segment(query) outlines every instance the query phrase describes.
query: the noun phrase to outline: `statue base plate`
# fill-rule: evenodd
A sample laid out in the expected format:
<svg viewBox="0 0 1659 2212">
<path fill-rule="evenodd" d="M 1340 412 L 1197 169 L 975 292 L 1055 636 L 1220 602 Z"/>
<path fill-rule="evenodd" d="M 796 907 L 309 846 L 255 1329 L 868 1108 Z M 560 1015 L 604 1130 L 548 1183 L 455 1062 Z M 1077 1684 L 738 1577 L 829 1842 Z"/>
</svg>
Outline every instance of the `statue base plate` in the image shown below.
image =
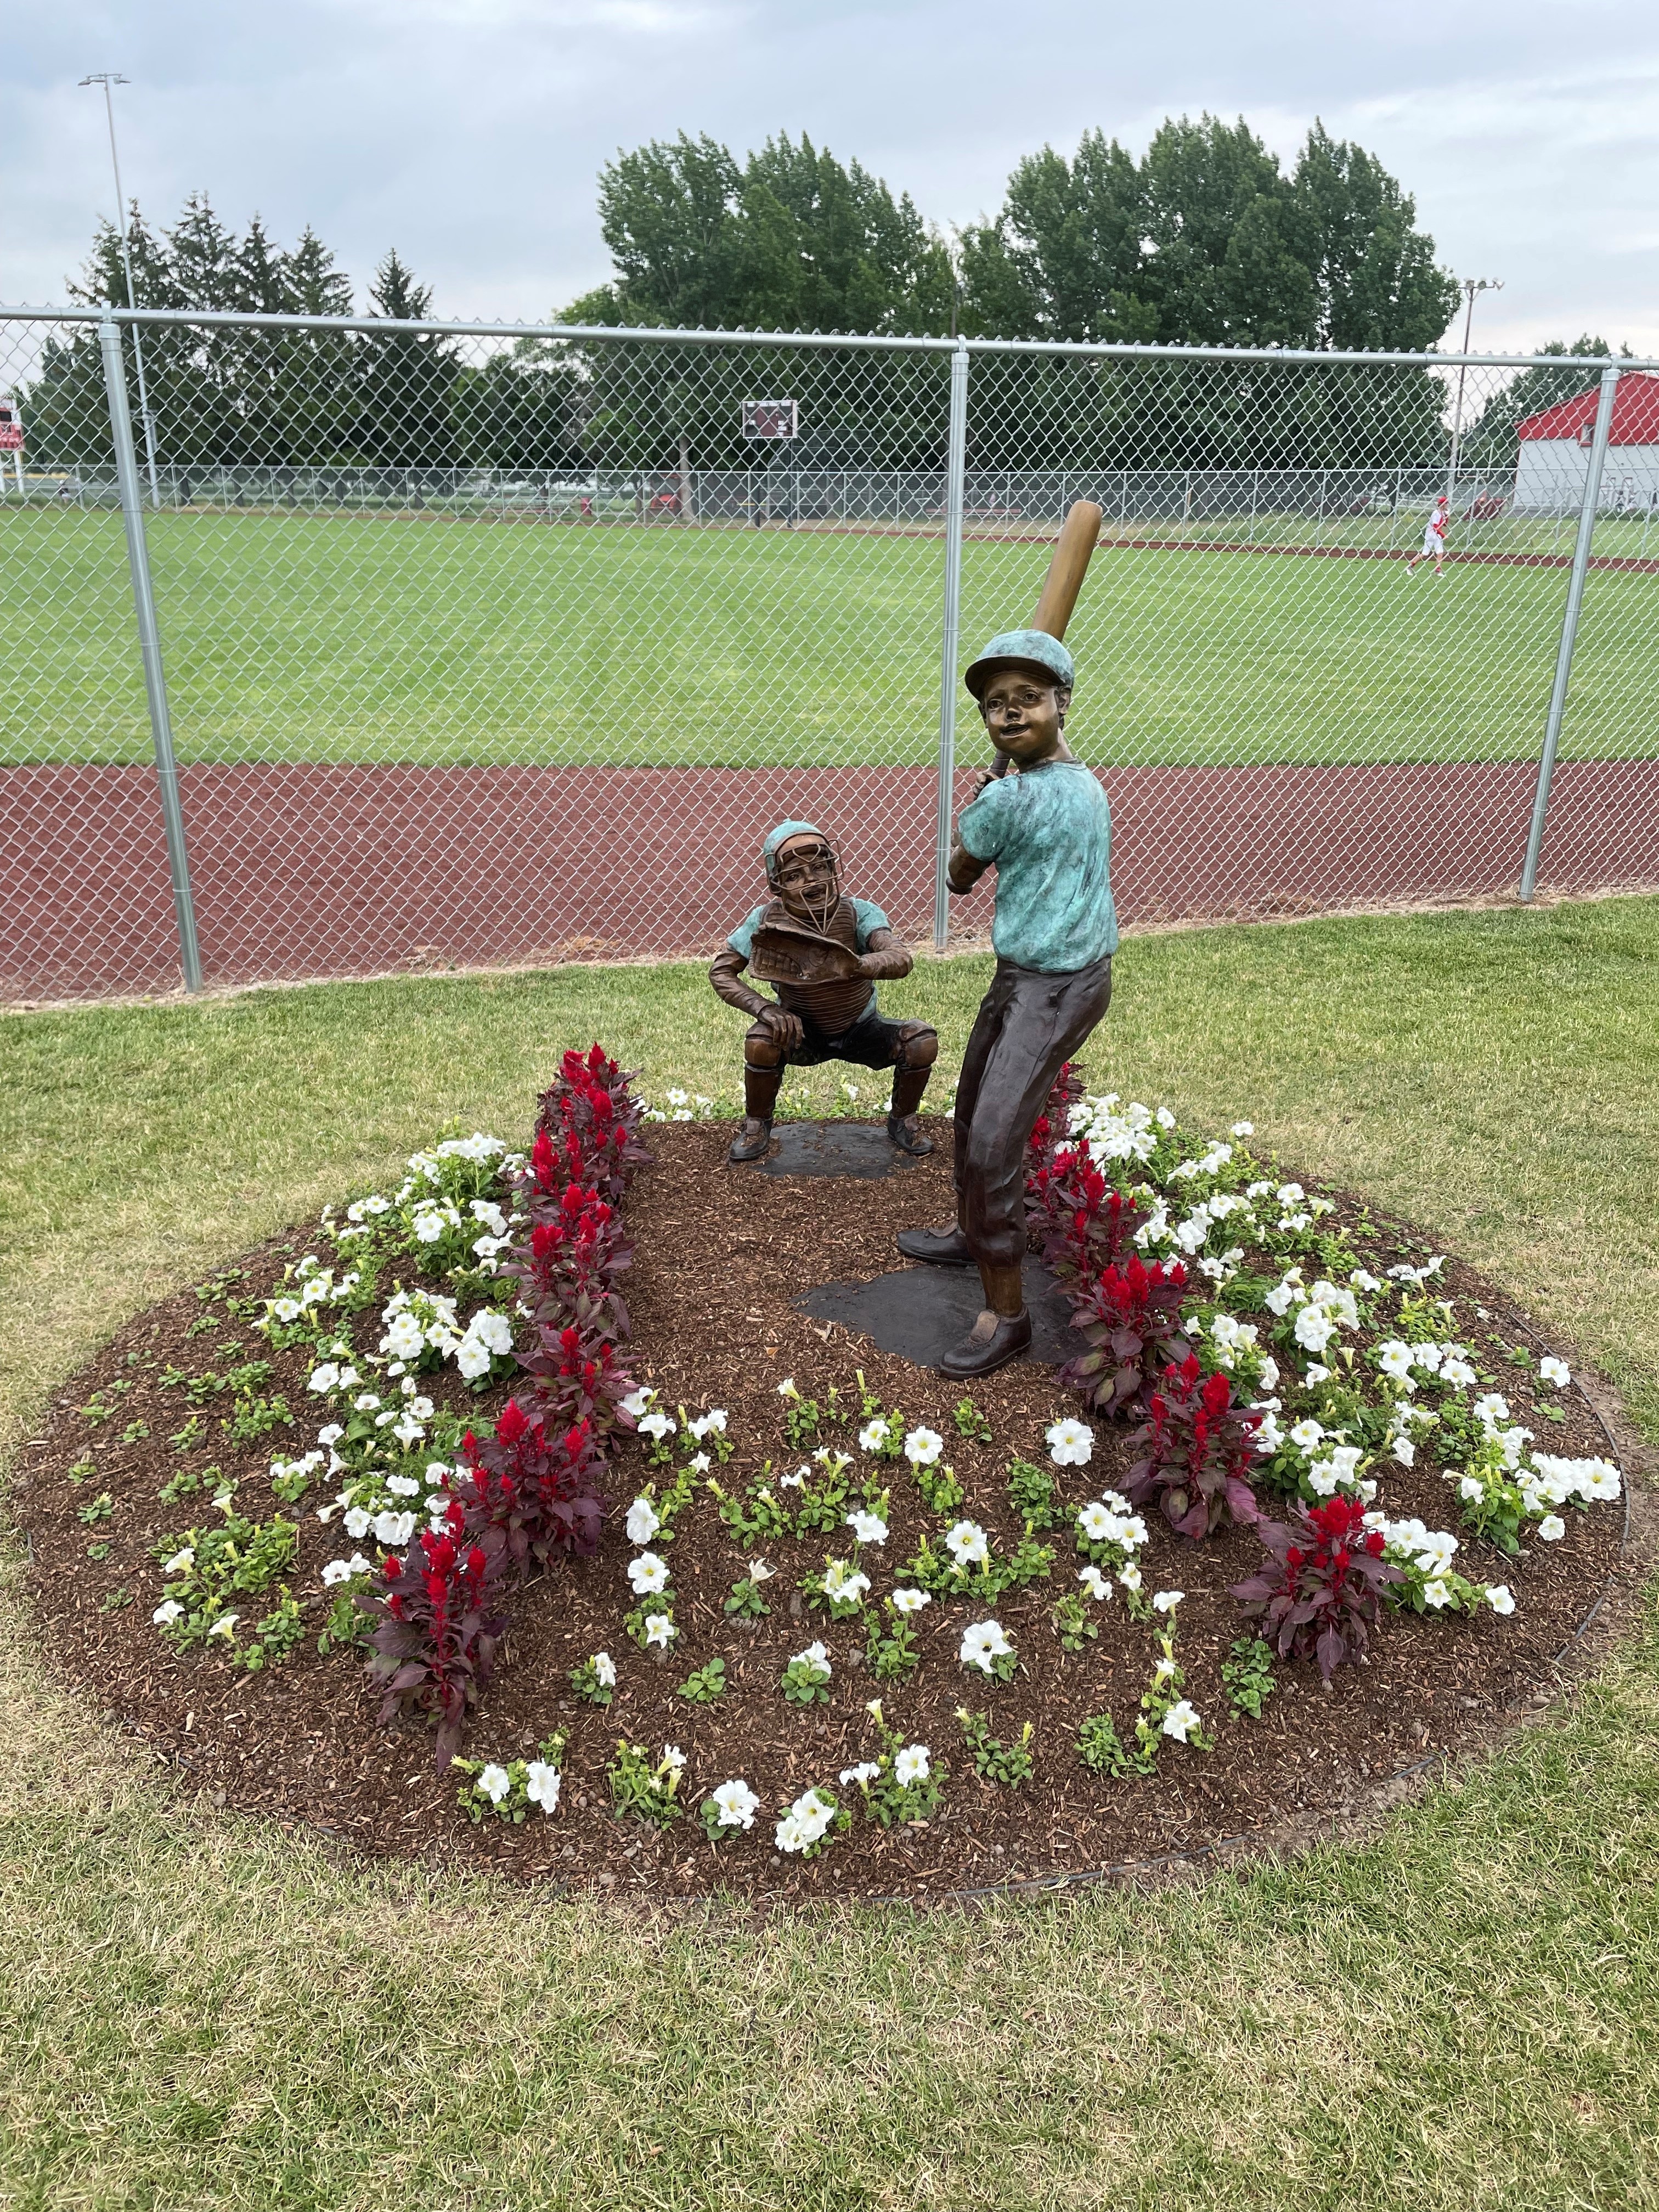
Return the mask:
<svg viewBox="0 0 1659 2212">
<path fill-rule="evenodd" d="M 899 1269 L 864 1283 L 830 1281 L 795 1300 L 796 1310 L 820 1321 L 835 1321 L 871 1339 L 880 1350 L 930 1369 L 969 1333 L 981 1308 L 981 1288 L 975 1269 L 921 1266 Z M 1057 1281 L 1035 1256 L 1027 1256 L 1024 1269 L 1024 1294 L 1033 1322 L 1033 1340 L 1023 1360 L 1038 1364 L 1055 1366 L 1085 1348 L 1084 1340 L 1071 1328 L 1068 1307 Z"/>
<path fill-rule="evenodd" d="M 769 1156 L 753 1164 L 753 1172 L 777 1177 L 848 1177 L 862 1180 L 878 1179 L 920 1164 L 915 1157 L 893 1146 L 886 1136 L 884 1124 L 840 1120 L 779 1121 L 775 1127 L 775 1147 Z"/>
</svg>

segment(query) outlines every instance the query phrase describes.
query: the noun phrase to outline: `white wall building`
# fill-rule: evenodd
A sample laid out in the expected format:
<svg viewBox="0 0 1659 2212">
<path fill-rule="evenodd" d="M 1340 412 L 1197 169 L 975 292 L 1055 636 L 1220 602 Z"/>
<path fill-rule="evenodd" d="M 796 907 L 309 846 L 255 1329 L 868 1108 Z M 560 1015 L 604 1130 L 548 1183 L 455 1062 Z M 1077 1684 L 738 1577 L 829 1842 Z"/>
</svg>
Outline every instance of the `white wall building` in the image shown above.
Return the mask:
<svg viewBox="0 0 1659 2212">
<path fill-rule="evenodd" d="M 1554 512 L 1576 508 L 1583 500 L 1599 396 L 1598 386 L 1519 422 L 1517 465 L 1513 505 L 1516 511 Z M 1659 375 L 1638 371 L 1622 375 L 1616 389 L 1600 500 L 1602 511 L 1644 511 L 1659 500 Z"/>
</svg>

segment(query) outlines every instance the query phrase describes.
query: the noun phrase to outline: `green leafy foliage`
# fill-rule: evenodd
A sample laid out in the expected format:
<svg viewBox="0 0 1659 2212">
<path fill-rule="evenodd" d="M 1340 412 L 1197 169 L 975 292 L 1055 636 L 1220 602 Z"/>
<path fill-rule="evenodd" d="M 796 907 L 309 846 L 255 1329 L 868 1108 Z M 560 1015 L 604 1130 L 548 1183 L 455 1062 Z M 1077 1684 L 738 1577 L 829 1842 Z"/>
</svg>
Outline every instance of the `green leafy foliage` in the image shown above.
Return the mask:
<svg viewBox="0 0 1659 2212">
<path fill-rule="evenodd" d="M 737 1618 L 757 1620 L 768 1616 L 770 1609 L 763 1596 L 760 1584 L 748 1576 L 734 1580 L 729 1595 L 723 1603 L 723 1613 Z"/>
<path fill-rule="evenodd" d="M 1086 1717 L 1079 1728 L 1077 1742 L 1078 1755 L 1081 1764 L 1091 1771 L 1118 1779 L 1151 1771 L 1151 1761 L 1123 1746 L 1109 1713 Z"/>
<path fill-rule="evenodd" d="M 1064 1517 L 1064 1510 L 1059 1503 L 1058 1483 L 1050 1470 L 1018 1457 L 1010 1463 L 1007 1490 L 1010 1503 L 1028 1532 L 1050 1530 Z"/>
<path fill-rule="evenodd" d="M 645 1746 L 618 1739 L 615 1754 L 606 1768 L 616 1818 L 635 1817 L 661 1830 L 682 1816 L 684 1809 L 678 1795 L 684 1762 L 683 1755 L 666 1746 L 661 1757 L 653 1761 Z"/>
<path fill-rule="evenodd" d="M 1221 1674 L 1230 1701 L 1236 1710 L 1255 1719 L 1261 1719 L 1266 1701 L 1276 1690 L 1271 1648 L 1261 1637 L 1237 1638 L 1231 1645 L 1230 1657 L 1222 1663 Z"/>
<path fill-rule="evenodd" d="M 1018 1789 L 1029 1778 L 1034 1768 L 1030 1748 L 1034 1732 L 1031 1722 L 1025 1722 L 1018 1738 L 1006 1743 L 991 1735 L 988 1717 L 958 1707 L 957 1716 L 977 1772 L 984 1778 L 1005 1788 Z"/>
<path fill-rule="evenodd" d="M 993 1432 L 989 1422 L 979 1410 L 970 1396 L 966 1396 L 957 1404 L 953 1412 L 952 1419 L 957 1431 L 964 1440 L 987 1444 L 993 1441 Z"/>
<path fill-rule="evenodd" d="M 715 1656 L 690 1674 L 684 1682 L 678 1686 L 678 1694 L 693 1705 L 711 1705 L 724 1695 L 726 1687 L 726 1662 L 722 1657 Z"/>
</svg>

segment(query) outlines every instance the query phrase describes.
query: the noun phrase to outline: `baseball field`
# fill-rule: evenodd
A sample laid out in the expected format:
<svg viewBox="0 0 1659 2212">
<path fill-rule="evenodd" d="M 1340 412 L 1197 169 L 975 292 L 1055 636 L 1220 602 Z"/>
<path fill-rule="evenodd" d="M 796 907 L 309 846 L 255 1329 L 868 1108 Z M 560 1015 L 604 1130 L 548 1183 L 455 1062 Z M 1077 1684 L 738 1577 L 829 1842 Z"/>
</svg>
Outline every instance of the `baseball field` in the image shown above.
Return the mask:
<svg viewBox="0 0 1659 2212">
<path fill-rule="evenodd" d="M 943 544 L 937 538 L 851 532 L 548 526 L 433 514 L 163 513 L 149 520 L 150 555 L 180 761 L 727 767 L 922 764 L 936 753 Z M 1407 575 L 1404 558 L 1123 546 L 1098 556 L 1070 635 L 1084 672 L 1072 726 L 1080 754 L 1097 765 L 1351 764 L 1535 758 L 1551 690 L 1568 570 L 1488 556 Z M 117 514 L 33 509 L 0 516 L 0 586 L 12 623 L 0 720 L 0 765 L 147 761 L 150 747 L 120 521 Z M 1589 580 L 1563 757 L 1644 757 L 1655 749 L 1652 702 L 1659 694 L 1658 564 L 1596 570 Z M 1028 617 L 1048 559 L 1046 542 L 971 538 L 963 552 L 963 658 L 996 628 Z M 983 741 L 965 726 L 963 756 Z"/>
</svg>

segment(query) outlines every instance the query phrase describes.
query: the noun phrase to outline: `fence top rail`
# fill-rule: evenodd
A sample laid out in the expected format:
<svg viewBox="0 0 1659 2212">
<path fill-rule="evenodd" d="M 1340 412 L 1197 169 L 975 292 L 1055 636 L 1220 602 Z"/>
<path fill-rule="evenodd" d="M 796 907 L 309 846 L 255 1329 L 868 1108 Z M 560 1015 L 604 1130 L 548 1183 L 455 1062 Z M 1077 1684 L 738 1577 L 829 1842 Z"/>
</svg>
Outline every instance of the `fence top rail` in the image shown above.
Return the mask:
<svg viewBox="0 0 1659 2212">
<path fill-rule="evenodd" d="M 557 342 L 696 345 L 811 350 L 842 349 L 1123 360 L 1197 360 L 1271 365 L 1577 369 L 1614 368 L 1621 373 L 1659 373 L 1659 358 L 1608 360 L 1602 356 L 1518 353 L 1420 352 L 1097 343 L 844 333 L 796 332 L 465 321 L 135 308 L 110 305 L 76 307 L 0 304 L 0 321 L 93 324 L 106 319 L 122 325 L 270 328 L 421 337 L 465 337 Z"/>
</svg>

